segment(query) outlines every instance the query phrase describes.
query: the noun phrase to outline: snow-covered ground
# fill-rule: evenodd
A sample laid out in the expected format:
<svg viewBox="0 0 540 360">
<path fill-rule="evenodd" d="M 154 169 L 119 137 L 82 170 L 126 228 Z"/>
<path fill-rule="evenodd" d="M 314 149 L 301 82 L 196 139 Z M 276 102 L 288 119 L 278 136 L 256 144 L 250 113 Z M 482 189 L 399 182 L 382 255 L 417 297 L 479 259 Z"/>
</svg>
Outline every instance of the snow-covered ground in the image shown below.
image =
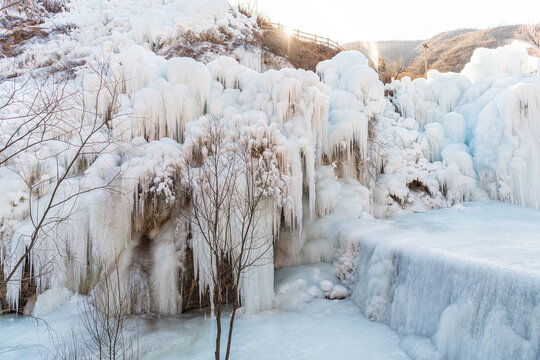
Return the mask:
<svg viewBox="0 0 540 360">
<path fill-rule="evenodd" d="M 338 359 L 389 360 L 410 359 L 399 347 L 399 336 L 384 324 L 371 322 L 362 315 L 359 309 L 350 299 L 338 300 L 326 300 L 320 288 L 325 282 L 340 283 L 333 274 L 333 267 L 329 264 L 317 264 L 282 269 L 276 273 L 276 308 L 271 311 L 241 317 L 235 327 L 231 357 L 235 359 Z M 212 357 L 214 347 L 215 322 L 205 311 L 194 311 L 177 317 L 138 321 L 140 347 L 147 353 L 145 359 L 208 359 Z M 38 359 L 42 356 L 46 356 L 52 347 L 51 338 L 57 344 L 71 338 L 71 328 L 77 329 L 77 301 L 85 301 L 76 297 L 55 311 L 46 315 L 39 321 L 28 318 L 10 316 L 0 317 L 0 358 L 5 360 L 28 359 Z"/>
</svg>

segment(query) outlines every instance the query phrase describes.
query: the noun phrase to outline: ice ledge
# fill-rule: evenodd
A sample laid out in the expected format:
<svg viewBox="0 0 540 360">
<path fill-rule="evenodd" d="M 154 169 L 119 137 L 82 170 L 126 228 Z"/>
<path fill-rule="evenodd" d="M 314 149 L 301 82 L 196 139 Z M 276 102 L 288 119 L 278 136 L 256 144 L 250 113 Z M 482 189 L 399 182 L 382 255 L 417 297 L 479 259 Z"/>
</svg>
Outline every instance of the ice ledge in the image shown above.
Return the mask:
<svg viewBox="0 0 540 360">
<path fill-rule="evenodd" d="M 537 359 L 540 355 L 540 242 L 540 211 L 495 202 L 469 203 L 463 207 L 405 216 L 382 222 L 364 221 L 349 229 L 349 238 L 356 249 L 352 299 L 369 319 L 386 323 L 407 339 L 405 351 L 414 358 L 416 353 L 423 353 L 419 347 L 426 347 L 426 338 L 431 341 L 436 352 L 444 359 Z"/>
</svg>

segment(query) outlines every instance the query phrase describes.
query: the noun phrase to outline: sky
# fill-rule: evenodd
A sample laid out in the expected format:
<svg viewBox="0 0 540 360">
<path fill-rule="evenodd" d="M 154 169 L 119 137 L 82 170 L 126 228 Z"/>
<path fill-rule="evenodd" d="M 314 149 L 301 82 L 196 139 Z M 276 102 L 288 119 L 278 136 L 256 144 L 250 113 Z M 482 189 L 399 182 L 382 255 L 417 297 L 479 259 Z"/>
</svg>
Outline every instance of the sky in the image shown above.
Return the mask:
<svg viewBox="0 0 540 360">
<path fill-rule="evenodd" d="M 252 5 L 272 20 L 300 30 L 331 38 L 342 43 L 358 40 L 411 40 L 426 39 L 441 32 L 461 28 L 474 28 L 483 29 L 496 26 L 523 23 L 540 23 L 540 0 L 449 0 L 445 1 L 429 0 L 393 0 L 375 1 L 353 0 L 234 0 L 230 3 L 246 3 Z"/>
</svg>

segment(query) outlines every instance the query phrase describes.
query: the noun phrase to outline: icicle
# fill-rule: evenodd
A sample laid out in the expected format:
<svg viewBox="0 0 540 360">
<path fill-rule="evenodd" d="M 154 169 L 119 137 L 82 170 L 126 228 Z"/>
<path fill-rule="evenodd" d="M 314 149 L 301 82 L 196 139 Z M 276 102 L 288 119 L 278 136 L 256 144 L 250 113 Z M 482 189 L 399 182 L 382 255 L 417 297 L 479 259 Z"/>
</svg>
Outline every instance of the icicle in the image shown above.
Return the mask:
<svg viewBox="0 0 540 360">
<path fill-rule="evenodd" d="M 444 141 L 445 137 L 444 130 L 443 126 L 437 123 L 430 123 L 425 126 L 425 132 L 429 145 L 429 152 L 428 156 L 430 161 L 434 162 L 435 161 L 441 161 L 441 151 L 444 145 Z"/>
<path fill-rule="evenodd" d="M 143 88 L 135 93 L 134 98 L 134 117 L 133 121 L 135 122 L 134 131 L 134 135 L 143 137 L 150 141 L 160 139 L 160 131 L 163 131 L 166 123 L 163 111 L 164 109 L 163 98 L 161 94 L 158 90 L 151 88 Z"/>
<path fill-rule="evenodd" d="M 464 117 L 460 114 L 453 112 L 445 114 L 442 118 L 442 124 L 448 137 L 452 142 L 457 143 L 465 143 L 466 131 L 465 126 L 466 126 Z"/>
<path fill-rule="evenodd" d="M 171 82 L 187 85 L 190 90 L 197 100 L 199 115 L 205 114 L 208 99 L 211 88 L 212 76 L 206 66 L 190 58 L 173 58 L 169 60 L 168 59 L 166 67 L 167 79 Z"/>
</svg>

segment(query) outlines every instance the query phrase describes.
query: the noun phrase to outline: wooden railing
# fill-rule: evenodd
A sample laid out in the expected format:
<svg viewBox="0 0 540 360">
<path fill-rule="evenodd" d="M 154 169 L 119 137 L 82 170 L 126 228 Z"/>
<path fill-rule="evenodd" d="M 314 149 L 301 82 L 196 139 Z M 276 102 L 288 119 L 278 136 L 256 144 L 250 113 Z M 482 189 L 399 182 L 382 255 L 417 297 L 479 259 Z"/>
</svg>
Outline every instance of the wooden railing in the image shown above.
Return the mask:
<svg viewBox="0 0 540 360">
<path fill-rule="evenodd" d="M 275 31 L 294 38 L 304 41 L 311 42 L 325 46 L 334 49 L 338 51 L 344 51 L 345 49 L 337 42 L 331 39 L 326 37 L 322 37 L 315 34 L 308 33 L 295 29 L 291 28 L 279 23 L 271 23 L 267 22 L 269 23 L 265 23 L 260 27 L 264 30 L 268 30 Z"/>
</svg>

